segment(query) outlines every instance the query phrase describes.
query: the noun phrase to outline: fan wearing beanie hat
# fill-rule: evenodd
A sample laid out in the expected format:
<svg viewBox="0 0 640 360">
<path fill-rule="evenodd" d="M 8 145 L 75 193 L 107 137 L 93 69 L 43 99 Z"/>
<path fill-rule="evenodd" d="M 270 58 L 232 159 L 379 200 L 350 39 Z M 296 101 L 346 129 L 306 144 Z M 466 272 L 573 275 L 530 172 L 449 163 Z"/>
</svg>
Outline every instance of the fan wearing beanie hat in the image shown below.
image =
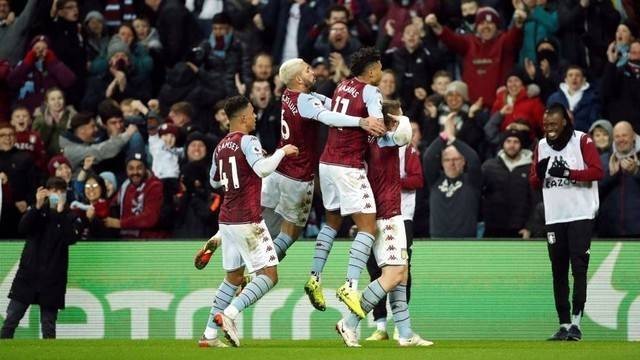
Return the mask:
<svg viewBox="0 0 640 360">
<path fill-rule="evenodd" d="M 103 220 L 105 227 L 120 230 L 120 235 L 124 237 L 145 238 L 163 238 L 168 236 L 167 232 L 161 229 L 162 220 L 161 216 L 163 204 L 163 184 L 147 168 L 144 153 L 135 152 L 128 155 L 126 161 L 126 170 L 127 178 L 116 195 L 119 207 L 120 218 L 108 217 Z"/>
<path fill-rule="evenodd" d="M 109 171 L 104 171 L 99 174 L 99 176 L 103 179 L 105 183 L 106 189 L 107 190 L 105 196 L 107 198 L 111 198 L 112 195 L 117 191 L 118 187 L 118 182 L 116 177 L 114 173 Z"/>
<path fill-rule="evenodd" d="M 198 131 L 194 131 L 188 135 L 187 139 L 185 143 L 185 148 L 186 156 L 188 161 L 197 161 L 205 159 L 209 154 L 209 149 L 212 139 Z"/>
<path fill-rule="evenodd" d="M 72 168 L 70 162 L 64 155 L 60 154 L 51 158 L 48 164 L 48 169 L 50 177 L 57 177 L 62 178 L 65 182 L 67 186 L 66 196 L 66 200 L 70 203 L 76 199 L 75 193 L 73 189 L 74 184 L 72 184 Z"/>
<path fill-rule="evenodd" d="M 513 24 L 506 32 L 499 31 L 499 26 L 501 22 L 500 16 L 496 10 L 490 7 L 483 7 L 477 10 L 475 21 L 476 25 L 476 34 L 457 34 L 451 29 L 440 24 L 435 14 L 428 15 L 425 19 L 425 24 L 429 26 L 442 43 L 451 51 L 462 57 L 462 80 L 468 85 L 469 101 L 473 104 L 482 96 L 484 107 L 488 107 L 494 102 L 496 94 L 495 90 L 501 86 L 506 76 L 513 67 L 516 59 L 516 51 L 522 42 L 524 21 L 527 17 L 526 11 L 515 9 Z"/>
<path fill-rule="evenodd" d="M 491 114 L 500 116 L 502 119 L 500 125 L 500 130 L 503 131 L 511 124 L 520 119 L 525 119 L 536 136 L 542 136 L 542 121 L 545 108 L 543 102 L 539 99 L 540 88 L 535 84 L 526 85 L 525 81 L 529 79 L 521 69 L 515 68 L 508 76 L 505 86 L 497 92 L 496 100 L 492 105 Z"/>
<path fill-rule="evenodd" d="M 476 26 L 484 22 L 491 22 L 498 27 L 501 25 L 501 19 L 499 13 L 494 9 L 490 7 L 480 7 L 476 13 L 475 22 Z"/>
<path fill-rule="evenodd" d="M 61 154 L 55 156 L 51 158 L 48 164 L 47 168 L 50 176 L 55 176 L 63 178 L 68 184 L 71 179 L 71 175 L 72 169 L 71 164 L 67 158 Z"/>
<path fill-rule="evenodd" d="M 527 222 L 530 216 L 533 192 L 529 185 L 528 175 L 532 161 L 533 152 L 523 146 L 524 142 L 528 135 L 524 132 L 513 130 L 508 130 L 500 134 L 501 141 L 500 150 L 496 156 L 485 161 L 482 166 L 483 181 L 482 202 L 482 211 L 485 222 L 485 237 L 494 237 L 529 238 L 530 232 L 527 228 Z"/>
<path fill-rule="evenodd" d="M 453 81 L 447 85 L 445 95 L 448 95 L 452 93 L 456 93 L 460 95 L 465 102 L 469 101 L 468 90 L 468 86 L 462 81 Z"/>
</svg>

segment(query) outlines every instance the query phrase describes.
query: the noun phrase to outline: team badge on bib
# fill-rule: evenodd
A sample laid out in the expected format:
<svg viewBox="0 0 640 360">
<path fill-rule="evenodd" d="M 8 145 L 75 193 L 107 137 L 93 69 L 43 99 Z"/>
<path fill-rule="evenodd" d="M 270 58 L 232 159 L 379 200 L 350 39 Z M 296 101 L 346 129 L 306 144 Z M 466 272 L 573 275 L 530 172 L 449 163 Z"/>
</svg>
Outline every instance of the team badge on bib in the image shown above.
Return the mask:
<svg viewBox="0 0 640 360">
<path fill-rule="evenodd" d="M 554 232 L 547 232 L 547 235 L 548 243 L 552 245 L 555 244 L 556 240 L 556 237 Z"/>
</svg>

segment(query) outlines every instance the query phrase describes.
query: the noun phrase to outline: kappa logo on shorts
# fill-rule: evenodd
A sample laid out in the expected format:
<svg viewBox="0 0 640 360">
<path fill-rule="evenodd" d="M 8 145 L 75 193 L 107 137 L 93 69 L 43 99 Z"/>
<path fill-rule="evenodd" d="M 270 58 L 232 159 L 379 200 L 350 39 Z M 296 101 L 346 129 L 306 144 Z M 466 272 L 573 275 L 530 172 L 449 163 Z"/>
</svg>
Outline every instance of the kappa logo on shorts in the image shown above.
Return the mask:
<svg viewBox="0 0 640 360">
<path fill-rule="evenodd" d="M 390 255 L 388 258 L 388 260 L 397 260 L 397 257 L 394 255 Z"/>
<path fill-rule="evenodd" d="M 263 239 L 263 242 L 267 243 L 265 242 L 269 242 L 269 238 L 267 237 L 263 237 L 262 241 Z"/>
<path fill-rule="evenodd" d="M 270 246 L 267 246 L 266 250 L 268 251 L 272 251 L 273 249 L 273 247 L 269 245 Z"/>
<path fill-rule="evenodd" d="M 556 237 L 554 232 L 547 232 L 547 237 L 548 243 L 552 245 L 556 243 Z"/>
<path fill-rule="evenodd" d="M 270 256 L 270 261 L 275 261 L 276 260 L 276 256 L 272 256 L 274 255 Z"/>
<path fill-rule="evenodd" d="M 390 241 L 394 240 L 394 236 L 392 235 L 388 235 L 385 239 L 385 241 Z"/>
<path fill-rule="evenodd" d="M 396 249 L 396 247 L 392 245 L 390 245 L 387 247 L 387 251 L 395 251 Z"/>
<path fill-rule="evenodd" d="M 361 189 L 366 189 L 367 188 L 366 184 L 362 184 L 361 187 Z"/>
<path fill-rule="evenodd" d="M 389 231 L 393 230 L 393 225 L 389 224 L 387 224 L 384 229 L 385 231 Z"/>
<path fill-rule="evenodd" d="M 366 209 L 368 209 L 372 208 L 372 205 L 370 203 L 366 203 L 365 206 Z"/>
<path fill-rule="evenodd" d="M 363 196 L 363 199 L 369 199 L 370 195 L 369 197 L 369 194 L 365 193 Z"/>
</svg>

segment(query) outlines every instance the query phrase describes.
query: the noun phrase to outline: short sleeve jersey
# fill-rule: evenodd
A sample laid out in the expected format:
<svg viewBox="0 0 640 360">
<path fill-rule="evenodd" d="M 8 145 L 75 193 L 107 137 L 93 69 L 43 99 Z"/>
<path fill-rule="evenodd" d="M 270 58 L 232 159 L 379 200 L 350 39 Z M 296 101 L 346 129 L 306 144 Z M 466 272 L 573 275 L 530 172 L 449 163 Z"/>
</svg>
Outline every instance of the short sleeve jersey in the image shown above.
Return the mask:
<svg viewBox="0 0 640 360">
<path fill-rule="evenodd" d="M 311 95 L 285 89 L 282 96 L 282 110 L 280 147 L 289 144 L 297 146 L 299 151 L 298 156 L 284 158 L 278 167 L 276 171 L 287 177 L 302 181 L 309 181 L 313 179 L 318 163 L 319 157 L 316 149 L 319 129 L 319 124 L 316 120 L 321 112 L 326 111 L 322 101 Z"/>
<path fill-rule="evenodd" d="M 368 170 L 367 174 L 375 200 L 377 213 L 376 216 L 379 219 L 388 219 L 401 214 L 401 185 L 399 155 L 399 149 L 397 146 L 389 147 L 380 147 L 377 142 L 373 142 L 369 145 L 367 157 Z"/>
<path fill-rule="evenodd" d="M 263 152 L 260 142 L 256 137 L 237 132 L 233 132 L 224 137 L 215 149 L 210 174 L 212 180 L 221 182 L 224 193 L 224 199 L 221 207 L 219 219 L 219 223 L 230 224 L 255 223 L 262 221 L 260 200 L 262 179 L 254 172 L 252 167 L 257 161 L 263 158 Z"/>
<path fill-rule="evenodd" d="M 330 127 L 326 144 L 320 159 L 321 163 L 356 168 L 364 168 L 364 157 L 368 144 L 368 135 L 366 131 L 360 128 L 350 128 Z M 333 101 L 334 111 L 353 116 L 362 117 L 372 116 L 382 119 L 382 96 L 379 89 L 353 78 L 341 82 L 334 93 Z"/>
</svg>

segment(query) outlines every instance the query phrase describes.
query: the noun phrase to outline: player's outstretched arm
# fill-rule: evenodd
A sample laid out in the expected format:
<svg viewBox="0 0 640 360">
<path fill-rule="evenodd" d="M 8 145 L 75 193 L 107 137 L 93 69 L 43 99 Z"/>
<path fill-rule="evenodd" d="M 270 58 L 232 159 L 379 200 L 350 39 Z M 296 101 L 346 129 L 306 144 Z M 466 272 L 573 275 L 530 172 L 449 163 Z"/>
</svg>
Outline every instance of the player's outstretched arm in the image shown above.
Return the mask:
<svg viewBox="0 0 640 360">
<path fill-rule="evenodd" d="M 272 156 L 265 157 L 259 140 L 254 136 L 248 135 L 244 135 L 241 141 L 241 148 L 248 162 L 254 171 L 259 177 L 263 178 L 274 172 L 282 160 L 286 156 L 296 156 L 298 153 L 298 149 L 296 146 L 288 144 L 276 150 Z"/>
</svg>

